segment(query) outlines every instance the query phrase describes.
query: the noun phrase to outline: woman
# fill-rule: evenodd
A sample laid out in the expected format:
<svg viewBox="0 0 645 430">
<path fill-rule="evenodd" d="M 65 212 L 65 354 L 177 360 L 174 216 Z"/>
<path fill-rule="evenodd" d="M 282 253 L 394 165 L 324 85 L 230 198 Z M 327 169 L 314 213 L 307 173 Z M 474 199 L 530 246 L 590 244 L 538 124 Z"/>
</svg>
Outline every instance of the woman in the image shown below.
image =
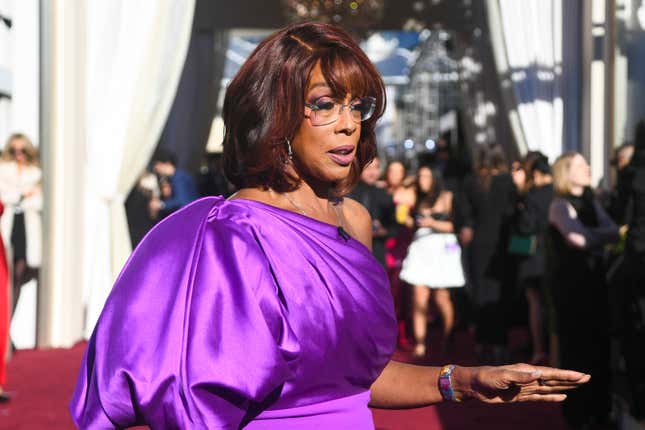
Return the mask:
<svg viewBox="0 0 645 430">
<path fill-rule="evenodd" d="M 208 197 L 187 206 L 158 224 L 136 249 L 116 283 L 90 341 L 70 409 L 79 428 L 120 428 L 145 423 L 154 428 L 208 428 L 293 429 L 328 428 L 374 429 L 368 406 L 396 408 L 421 406 L 442 401 L 439 370 L 389 361 L 394 349 L 396 328 L 386 274 L 370 253 L 371 220 L 365 209 L 350 199 L 341 198 L 375 154 L 374 127 L 384 108 L 384 88 L 376 70 L 350 36 L 333 26 L 307 23 L 287 27 L 270 36 L 257 47 L 227 88 L 223 112 L 225 124 L 224 152 L 226 175 L 241 190 L 230 199 Z M 539 399 L 549 401 L 562 401 L 562 390 L 585 382 L 589 376 L 576 372 L 518 365 L 502 368 L 446 367 L 441 380 L 445 397 L 477 398 L 490 401 Z"/>
<path fill-rule="evenodd" d="M 506 362 L 507 323 L 505 318 L 508 312 L 510 273 L 514 273 L 511 262 L 508 257 L 508 226 L 513 213 L 517 194 L 502 147 L 497 145 L 479 147 L 476 157 L 476 167 L 475 174 L 465 179 L 460 196 L 455 202 L 455 223 L 458 227 L 460 241 L 466 253 L 466 258 L 470 293 L 475 309 L 475 334 L 476 348 L 479 360 L 484 363 L 501 363 Z"/>
<path fill-rule="evenodd" d="M 430 298 L 435 302 L 443 322 L 443 350 L 451 340 L 454 323 L 454 309 L 448 288 L 462 287 L 465 282 L 461 265 L 461 252 L 455 236 L 453 224 L 451 220 L 452 204 L 452 193 L 443 189 L 440 178 L 428 166 L 423 166 L 418 169 L 417 176 L 415 209 L 407 222 L 409 227 L 416 227 L 415 237 L 403 262 L 403 267 L 400 275 L 401 279 L 413 286 L 413 325 L 415 341 L 414 356 L 420 358 L 426 355 L 426 336 L 428 305 Z"/>
<path fill-rule="evenodd" d="M 555 314 L 561 365 L 579 368 L 594 374 L 594 379 L 591 384 L 570 395 L 563 407 L 565 417 L 571 426 L 576 428 L 591 424 L 595 420 L 601 423 L 608 421 L 610 405 L 609 378 L 609 325 L 607 304 L 608 300 L 603 262 L 603 246 L 619 239 L 618 228 L 595 199 L 590 187 L 591 181 L 590 168 L 582 155 L 572 152 L 559 157 L 553 165 L 554 190 L 557 196 L 551 204 L 549 211 L 551 254 L 549 261 L 551 295 L 555 304 Z"/>
<path fill-rule="evenodd" d="M 386 190 L 391 196 L 394 206 L 394 219 L 396 223 L 393 229 L 394 235 L 388 238 L 385 243 L 386 251 L 385 260 L 397 318 L 398 334 L 398 345 L 406 349 L 410 347 L 411 343 L 409 339 L 410 331 L 409 317 L 410 291 L 399 278 L 403 259 L 412 240 L 413 230 L 405 225 L 406 221 L 415 202 L 415 197 L 413 183 L 406 175 L 406 169 L 403 163 L 399 161 L 392 161 L 387 165 L 385 177 Z"/>
<path fill-rule="evenodd" d="M 518 270 L 518 283 L 521 287 L 527 300 L 529 315 L 529 327 L 532 344 L 532 353 L 531 364 L 542 364 L 547 362 L 546 349 L 544 345 L 545 333 L 542 317 L 543 312 L 542 303 L 545 269 L 545 243 L 549 225 L 548 220 L 549 208 L 554 195 L 551 170 L 547 157 L 540 153 L 528 153 L 523 162 L 523 169 L 526 173 L 525 192 L 517 203 L 515 215 L 515 232 L 521 247 L 521 239 L 527 245 L 526 249 L 519 250 Z M 521 188 L 519 182 L 515 181 L 517 188 Z M 514 243 L 511 239 L 511 248 Z"/>
<path fill-rule="evenodd" d="M 21 286 L 27 281 L 31 270 L 39 267 L 41 262 L 41 213 L 42 207 L 41 180 L 42 174 L 39 164 L 37 151 L 27 136 L 18 133 L 10 136 L 0 159 L 0 200 L 4 203 L 5 213 L 0 222 L 2 234 L 6 241 L 8 257 L 13 264 L 13 310 L 18 302 Z"/>
</svg>

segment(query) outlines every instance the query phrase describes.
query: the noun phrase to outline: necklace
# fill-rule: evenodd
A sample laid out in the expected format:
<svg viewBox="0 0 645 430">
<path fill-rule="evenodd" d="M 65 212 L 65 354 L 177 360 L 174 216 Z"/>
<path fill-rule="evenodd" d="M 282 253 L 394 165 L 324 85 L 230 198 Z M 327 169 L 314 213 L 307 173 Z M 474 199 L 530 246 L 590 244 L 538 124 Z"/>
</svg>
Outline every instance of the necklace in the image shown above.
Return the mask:
<svg viewBox="0 0 645 430">
<path fill-rule="evenodd" d="M 347 242 L 349 240 L 350 236 L 343 227 L 343 220 L 338 210 L 340 208 L 338 207 L 339 201 L 336 201 L 332 206 L 335 213 L 338 221 L 338 225 L 337 229 L 339 236 Z M 295 209 L 305 216 L 308 216 L 307 212 L 304 209 L 285 193 L 281 193 L 290 203 Z M 332 203 L 329 200 L 328 203 Z"/>
<path fill-rule="evenodd" d="M 285 193 L 282 193 L 282 194 L 292 205 L 295 208 L 304 215 L 307 216 L 307 214 L 305 210 L 292 199 Z"/>
</svg>

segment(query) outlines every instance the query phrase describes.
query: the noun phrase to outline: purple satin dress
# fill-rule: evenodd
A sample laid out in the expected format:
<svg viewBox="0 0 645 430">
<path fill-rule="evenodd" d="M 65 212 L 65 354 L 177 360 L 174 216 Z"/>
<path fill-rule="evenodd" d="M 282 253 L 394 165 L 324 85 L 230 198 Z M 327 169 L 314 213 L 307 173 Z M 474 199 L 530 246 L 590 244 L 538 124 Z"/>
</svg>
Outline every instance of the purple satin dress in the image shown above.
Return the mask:
<svg viewBox="0 0 645 430">
<path fill-rule="evenodd" d="M 158 224 L 136 249 L 117 280 L 88 345 L 70 408 L 73 419 L 81 429 L 107 429 L 146 424 L 155 429 L 244 429 L 260 430 L 341 429 L 364 430 L 375 428 L 368 405 L 370 387 L 389 360 L 395 346 L 396 323 L 386 274 L 364 245 L 355 240 L 341 238 L 335 226 L 251 200 L 227 200 L 211 196 L 195 202 Z"/>
</svg>

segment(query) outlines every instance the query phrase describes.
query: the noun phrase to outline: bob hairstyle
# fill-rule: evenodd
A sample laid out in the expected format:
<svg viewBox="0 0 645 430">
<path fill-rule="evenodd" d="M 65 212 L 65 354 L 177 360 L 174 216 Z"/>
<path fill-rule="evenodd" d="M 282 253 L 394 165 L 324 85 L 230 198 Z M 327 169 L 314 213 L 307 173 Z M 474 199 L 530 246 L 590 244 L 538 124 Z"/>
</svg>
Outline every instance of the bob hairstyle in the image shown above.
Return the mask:
<svg viewBox="0 0 645 430">
<path fill-rule="evenodd" d="M 563 154 L 557 158 L 552 167 L 553 177 L 553 186 L 556 195 L 563 196 L 570 194 L 571 188 L 569 181 L 569 172 L 573 158 L 579 155 L 582 156 L 577 152 L 571 151 Z"/>
<path fill-rule="evenodd" d="M 28 136 L 22 133 L 15 133 L 10 135 L 3 149 L 2 154 L 0 158 L 3 161 L 15 161 L 15 155 L 11 152 L 12 146 L 14 141 L 18 140 L 22 140 L 24 143 L 24 152 L 27 160 L 25 164 L 39 166 L 39 161 L 38 150 L 37 150 Z"/>
<path fill-rule="evenodd" d="M 346 194 L 358 182 L 362 169 L 376 156 L 375 123 L 385 110 L 385 91 L 383 82 L 377 70 L 357 44 L 346 32 L 332 25 L 317 23 L 301 23 L 289 26 L 275 33 L 260 43 L 240 69 L 227 88 L 223 108 L 225 131 L 223 145 L 224 170 L 229 180 L 238 188 L 257 187 L 272 188 L 278 192 L 293 191 L 300 185 L 299 179 L 288 173 L 285 167 L 288 157 L 286 139 L 291 140 L 301 125 L 305 112 L 305 94 L 312 70 L 318 63 L 335 99 L 344 99 L 349 93 L 354 97 L 372 96 L 377 100 L 373 116 L 362 123 L 356 154 L 347 178 L 332 185 L 337 197 Z"/>
</svg>

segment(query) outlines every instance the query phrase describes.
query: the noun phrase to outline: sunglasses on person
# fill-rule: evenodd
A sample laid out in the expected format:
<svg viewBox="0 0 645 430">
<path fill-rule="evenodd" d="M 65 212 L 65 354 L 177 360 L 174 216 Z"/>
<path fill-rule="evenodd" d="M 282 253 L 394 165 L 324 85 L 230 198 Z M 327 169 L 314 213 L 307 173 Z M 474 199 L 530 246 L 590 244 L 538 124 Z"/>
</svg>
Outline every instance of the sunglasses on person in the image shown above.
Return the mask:
<svg viewBox="0 0 645 430">
<path fill-rule="evenodd" d="M 368 120 L 373 115 L 376 105 L 376 99 L 373 97 L 367 97 L 355 98 L 347 104 L 342 104 L 332 98 L 327 96 L 323 96 L 310 103 L 305 103 L 305 106 L 311 110 L 311 114 L 308 116 L 313 126 L 321 126 L 330 124 L 338 120 L 344 108 L 348 108 L 350 113 L 351 118 L 356 124 Z"/>
<path fill-rule="evenodd" d="M 26 154 L 26 151 L 22 148 L 15 148 L 13 147 L 8 149 L 8 151 L 10 155 L 14 156 L 18 154 Z"/>
</svg>

